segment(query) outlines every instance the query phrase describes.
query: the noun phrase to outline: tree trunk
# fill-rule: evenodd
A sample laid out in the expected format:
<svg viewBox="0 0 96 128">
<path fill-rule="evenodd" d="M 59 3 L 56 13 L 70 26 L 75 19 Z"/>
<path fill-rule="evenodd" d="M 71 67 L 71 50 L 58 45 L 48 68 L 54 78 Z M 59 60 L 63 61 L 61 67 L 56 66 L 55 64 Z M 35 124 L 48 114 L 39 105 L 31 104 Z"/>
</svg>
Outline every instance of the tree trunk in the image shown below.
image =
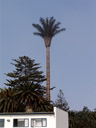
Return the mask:
<svg viewBox="0 0 96 128">
<path fill-rule="evenodd" d="M 46 69 L 47 81 L 46 85 L 47 87 L 47 101 L 50 101 L 50 47 L 46 47 Z"/>
<path fill-rule="evenodd" d="M 26 105 L 25 110 L 26 108 L 26 113 L 32 113 L 33 112 L 32 107 L 29 106 L 31 105 Z"/>
</svg>

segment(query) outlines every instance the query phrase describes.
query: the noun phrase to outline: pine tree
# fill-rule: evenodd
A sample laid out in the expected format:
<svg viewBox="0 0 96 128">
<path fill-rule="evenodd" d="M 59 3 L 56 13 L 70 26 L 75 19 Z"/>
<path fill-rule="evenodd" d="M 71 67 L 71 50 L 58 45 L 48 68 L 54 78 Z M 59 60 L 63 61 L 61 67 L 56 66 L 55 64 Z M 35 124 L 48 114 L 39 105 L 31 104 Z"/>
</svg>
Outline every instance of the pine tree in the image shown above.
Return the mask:
<svg viewBox="0 0 96 128">
<path fill-rule="evenodd" d="M 57 98 L 54 104 L 55 106 L 63 110 L 68 111 L 69 109 L 69 108 L 68 104 L 64 96 L 64 94 L 62 90 L 60 89 L 58 94 L 57 97 Z"/>
<path fill-rule="evenodd" d="M 19 59 L 13 59 L 14 63 L 10 63 L 15 66 L 15 67 L 17 69 L 12 72 L 5 74 L 12 79 L 9 79 L 11 80 L 7 79 L 7 82 L 9 82 L 4 84 L 8 86 L 15 87 L 20 86 L 26 83 L 29 84 L 27 83 L 32 83 L 33 85 L 36 84 L 40 84 L 40 85 L 46 80 L 45 76 L 44 76 L 42 71 L 39 71 L 40 68 L 39 63 L 35 63 L 35 60 L 31 60 L 30 58 L 26 56 L 21 56 L 23 57 L 19 57 Z"/>
<path fill-rule="evenodd" d="M 9 88 L 5 90 L 1 91 L 0 96 L 0 106 L 1 104 L 0 111 L 2 112 L 25 111 L 29 112 L 36 111 L 51 111 L 52 109 L 52 104 L 51 106 L 49 102 L 47 102 L 46 97 L 46 87 L 41 84 L 46 80 L 45 76 L 44 76 L 42 71 L 38 70 L 40 69 L 39 63 L 35 63 L 35 60 L 31 60 L 29 57 L 25 56 L 21 57 L 18 58 L 20 59 L 13 59 L 14 63 L 11 64 L 14 65 L 16 69 L 13 72 L 5 74 L 9 77 L 11 77 L 11 79 L 9 80 L 7 79 L 8 84 L 7 82 L 6 84 Z M 21 106 L 24 109 L 22 110 L 21 111 Z M 15 102 L 15 107 L 14 105 Z"/>
</svg>

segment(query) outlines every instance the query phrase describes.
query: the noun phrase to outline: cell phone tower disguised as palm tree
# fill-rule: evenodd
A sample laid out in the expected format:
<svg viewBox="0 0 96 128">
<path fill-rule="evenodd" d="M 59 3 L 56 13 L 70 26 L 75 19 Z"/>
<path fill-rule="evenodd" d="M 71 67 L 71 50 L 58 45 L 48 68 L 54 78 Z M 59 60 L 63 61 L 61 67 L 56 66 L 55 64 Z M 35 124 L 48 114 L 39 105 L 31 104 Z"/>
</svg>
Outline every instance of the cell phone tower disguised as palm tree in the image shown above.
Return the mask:
<svg viewBox="0 0 96 128">
<path fill-rule="evenodd" d="M 48 18 L 48 16 L 46 19 L 40 18 L 40 21 L 41 25 L 37 24 L 32 24 L 34 28 L 35 27 L 38 31 L 39 32 L 34 32 L 34 35 L 37 35 L 43 38 L 45 43 L 46 49 L 46 74 L 47 80 L 46 84 L 47 90 L 47 101 L 51 102 L 50 101 L 50 48 L 52 37 L 53 37 L 60 32 L 64 31 L 66 29 L 64 28 L 60 29 L 59 25 L 62 24 L 60 22 L 56 22 L 56 20 L 52 17 Z"/>
</svg>

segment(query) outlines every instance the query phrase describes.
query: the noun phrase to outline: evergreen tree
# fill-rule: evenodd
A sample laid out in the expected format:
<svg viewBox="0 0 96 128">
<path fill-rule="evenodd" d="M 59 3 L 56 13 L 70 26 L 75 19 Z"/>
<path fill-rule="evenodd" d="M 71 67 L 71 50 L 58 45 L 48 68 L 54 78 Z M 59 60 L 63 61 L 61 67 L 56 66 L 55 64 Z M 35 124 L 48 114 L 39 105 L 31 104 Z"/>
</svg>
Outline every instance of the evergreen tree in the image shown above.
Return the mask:
<svg viewBox="0 0 96 128">
<path fill-rule="evenodd" d="M 68 104 L 64 96 L 64 94 L 62 90 L 60 89 L 58 94 L 57 97 L 57 98 L 54 104 L 55 106 L 63 110 L 68 111 L 69 109 L 69 108 Z"/>
<path fill-rule="evenodd" d="M 6 84 L 8 87 L 7 89 L 3 90 L 1 88 L 0 97 L 0 112 L 10 112 L 25 111 L 29 112 L 36 111 L 52 111 L 52 104 L 51 106 L 49 102 L 47 102 L 46 97 L 46 87 L 45 87 L 41 84 L 46 80 L 44 75 L 42 71 L 39 71 L 40 67 L 38 63 L 35 63 L 35 61 L 30 59 L 29 57 L 25 56 L 21 57 L 18 58 L 20 59 L 15 59 L 12 61 L 16 62 L 11 64 L 14 65 L 16 69 L 13 72 L 6 74 L 9 78 L 10 77 L 12 78 L 9 80 L 7 79 L 8 84 L 7 82 Z M 22 108 L 24 109 L 21 109 Z"/>
<path fill-rule="evenodd" d="M 69 111 L 69 128 L 78 128 L 76 127 L 81 128 L 96 128 L 96 112 L 91 111 L 87 108 L 89 107 L 84 107 L 83 110 L 79 111 Z"/>
<path fill-rule="evenodd" d="M 8 80 L 7 78 L 7 82 L 9 82 L 4 84 L 8 86 L 15 87 L 20 86 L 26 83 L 39 84 L 41 85 L 46 79 L 45 80 L 45 76 L 44 76 L 42 71 L 39 71 L 40 68 L 39 63 L 35 63 L 35 60 L 31 60 L 30 58 L 26 56 L 21 56 L 23 57 L 19 57 L 19 59 L 13 59 L 14 63 L 10 63 L 15 66 L 16 70 L 15 70 L 12 72 L 5 74 L 12 79 Z"/>
</svg>

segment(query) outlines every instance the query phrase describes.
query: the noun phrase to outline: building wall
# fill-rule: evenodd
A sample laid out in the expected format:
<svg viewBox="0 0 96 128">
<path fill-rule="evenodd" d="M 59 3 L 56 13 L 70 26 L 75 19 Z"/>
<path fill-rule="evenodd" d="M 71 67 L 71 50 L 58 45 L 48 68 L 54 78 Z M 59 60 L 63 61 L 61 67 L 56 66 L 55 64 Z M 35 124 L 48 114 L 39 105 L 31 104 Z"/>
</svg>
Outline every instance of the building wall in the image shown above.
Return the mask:
<svg viewBox="0 0 96 128">
<path fill-rule="evenodd" d="M 56 118 L 56 124 L 55 122 L 56 126 L 55 128 L 68 128 L 69 126 L 69 125 L 68 121 L 69 123 L 68 118 L 68 113 L 62 110 L 55 107 L 54 110 L 54 111 L 56 114 L 55 113 L 56 117 L 55 120 Z"/>
<path fill-rule="evenodd" d="M 3 128 L 13 128 L 13 119 L 23 118 L 21 119 L 28 118 L 29 120 L 29 127 L 25 127 L 28 128 L 32 128 L 31 125 L 31 119 L 34 118 L 47 118 L 47 127 L 45 128 L 55 128 L 55 122 L 54 115 L 2 115 L 1 117 L 0 115 L 0 119 L 5 119 L 5 127 Z M 38 128 L 37 126 L 36 128 Z M 16 128 L 17 128 L 17 127 L 16 126 Z M 18 126 L 18 128 L 19 128 L 19 127 Z"/>
<path fill-rule="evenodd" d="M 14 114 L 15 115 L 11 114 L 6 114 L 2 115 L 1 113 L 0 118 L 1 119 L 5 119 L 5 127 L 3 128 L 13 128 L 13 119 L 17 119 L 22 118 L 22 119 L 27 118 L 29 119 L 29 127 L 25 127 L 28 128 L 32 128 L 31 125 L 31 119 L 34 118 L 46 118 L 47 120 L 47 127 L 42 127 L 45 128 L 68 128 L 68 113 L 59 109 L 55 107 L 54 108 L 54 113 L 52 114 L 29 114 L 27 115 L 23 113 L 22 115 Z M 41 127 L 37 127 L 35 128 L 39 128 Z M 18 128 L 20 127 L 15 127 Z"/>
</svg>

